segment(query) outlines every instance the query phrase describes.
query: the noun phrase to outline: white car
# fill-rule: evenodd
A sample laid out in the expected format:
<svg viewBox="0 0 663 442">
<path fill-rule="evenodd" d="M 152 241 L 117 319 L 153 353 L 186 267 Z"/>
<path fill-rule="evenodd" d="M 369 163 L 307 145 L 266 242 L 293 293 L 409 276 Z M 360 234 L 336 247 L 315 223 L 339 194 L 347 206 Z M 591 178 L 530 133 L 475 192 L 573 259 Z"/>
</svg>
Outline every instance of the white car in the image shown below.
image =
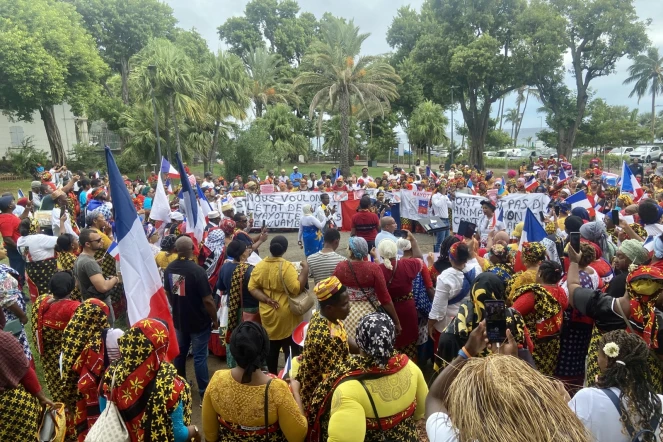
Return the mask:
<svg viewBox="0 0 663 442">
<path fill-rule="evenodd" d="M 610 155 L 614 155 L 623 156 L 628 155 L 635 150 L 634 149 L 633 147 L 619 147 L 613 149 L 608 152 L 606 152 Z"/>
<path fill-rule="evenodd" d="M 487 151 L 489 152 L 485 152 L 485 156 L 491 158 L 497 157 L 497 154 L 499 153 L 492 151 Z"/>
<path fill-rule="evenodd" d="M 632 160 L 636 158 L 641 161 L 648 163 L 654 160 L 662 160 L 663 152 L 660 146 L 639 146 L 629 153 L 629 156 Z"/>
</svg>

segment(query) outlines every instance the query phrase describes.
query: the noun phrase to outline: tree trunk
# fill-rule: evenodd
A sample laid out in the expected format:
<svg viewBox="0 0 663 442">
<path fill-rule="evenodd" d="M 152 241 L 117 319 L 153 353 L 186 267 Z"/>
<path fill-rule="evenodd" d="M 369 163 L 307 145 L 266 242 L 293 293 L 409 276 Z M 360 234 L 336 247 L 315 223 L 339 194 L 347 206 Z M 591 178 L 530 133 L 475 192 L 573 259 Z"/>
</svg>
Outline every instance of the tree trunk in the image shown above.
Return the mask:
<svg viewBox="0 0 663 442">
<path fill-rule="evenodd" d="M 521 128 L 522 122 L 524 118 L 524 114 L 525 114 L 528 102 L 529 94 L 529 89 L 528 87 L 525 103 L 524 105 L 522 114 L 519 115 L 517 124 L 516 128 L 514 145 L 517 145 L 517 141 L 519 133 Z"/>
<path fill-rule="evenodd" d="M 428 153 L 427 158 L 428 167 L 431 167 L 431 171 L 432 170 L 431 155 L 431 148 L 432 144 L 430 141 L 426 143 Z"/>
<path fill-rule="evenodd" d="M 40 108 L 40 115 L 42 120 L 43 120 L 46 133 L 50 148 L 52 161 L 55 164 L 64 165 L 66 160 L 62 143 L 60 132 L 55 119 L 54 110 L 53 106 L 48 106 Z"/>
<path fill-rule="evenodd" d="M 169 99 L 169 108 L 174 127 L 177 152 L 182 160 L 183 162 L 182 155 L 180 139 L 179 127 L 174 107 L 173 97 L 170 94 Z"/>
<path fill-rule="evenodd" d="M 213 163 L 215 159 L 216 155 L 218 140 L 219 127 L 219 123 L 215 121 L 215 126 L 213 134 L 212 144 L 208 155 L 207 160 L 208 165 Z M 204 172 L 211 171 L 211 167 L 208 171 L 207 166 L 204 165 Z"/>
<path fill-rule="evenodd" d="M 341 135 L 340 156 L 340 162 L 341 174 L 345 177 L 350 177 L 349 156 L 349 138 L 350 126 L 349 128 L 350 120 L 350 99 L 348 90 L 344 88 L 340 95 L 339 100 L 340 122 Z"/>
<path fill-rule="evenodd" d="M 122 100 L 125 105 L 129 105 L 129 96 L 128 83 L 129 67 L 128 60 L 123 58 L 120 61 L 120 68 L 122 87 Z"/>
<path fill-rule="evenodd" d="M 503 120 L 504 103 L 505 99 L 503 96 L 500 101 L 500 105 L 498 109 L 499 127 L 500 132 L 502 130 Z"/>
<path fill-rule="evenodd" d="M 255 108 L 256 118 L 261 118 L 263 113 L 263 107 L 261 102 L 257 101 L 255 103 Z"/>
<path fill-rule="evenodd" d="M 482 103 L 480 110 L 477 106 L 478 99 L 476 95 L 468 96 L 469 100 L 469 109 L 465 101 L 465 96 L 461 97 L 460 102 L 465 124 L 467 125 L 470 141 L 469 161 L 471 166 L 477 165 L 480 169 L 484 169 L 484 163 L 483 150 L 488 129 L 491 103 Z"/>
<path fill-rule="evenodd" d="M 654 143 L 656 138 L 655 133 L 655 127 L 656 115 L 655 108 L 656 108 L 655 104 L 656 90 L 654 90 L 652 94 L 652 120 L 651 124 L 652 138 L 652 143 Z"/>
</svg>

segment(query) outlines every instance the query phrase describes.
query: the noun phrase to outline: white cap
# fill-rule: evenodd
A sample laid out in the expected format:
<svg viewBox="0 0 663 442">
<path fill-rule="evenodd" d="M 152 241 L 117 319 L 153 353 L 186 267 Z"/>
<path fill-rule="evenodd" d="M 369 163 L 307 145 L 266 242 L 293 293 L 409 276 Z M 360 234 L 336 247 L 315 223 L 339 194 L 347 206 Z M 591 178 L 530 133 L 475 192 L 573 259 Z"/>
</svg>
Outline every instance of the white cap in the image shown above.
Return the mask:
<svg viewBox="0 0 663 442">
<path fill-rule="evenodd" d="M 184 219 L 183 213 L 176 211 L 170 213 L 170 219 L 173 221 L 183 221 Z"/>
<path fill-rule="evenodd" d="M 294 165 L 296 166 L 293 166 L 293 170 L 296 169 L 298 169 L 298 166 Z"/>
<path fill-rule="evenodd" d="M 212 211 L 208 213 L 208 218 L 212 219 L 213 218 L 220 218 L 220 213 L 217 211 Z"/>
</svg>

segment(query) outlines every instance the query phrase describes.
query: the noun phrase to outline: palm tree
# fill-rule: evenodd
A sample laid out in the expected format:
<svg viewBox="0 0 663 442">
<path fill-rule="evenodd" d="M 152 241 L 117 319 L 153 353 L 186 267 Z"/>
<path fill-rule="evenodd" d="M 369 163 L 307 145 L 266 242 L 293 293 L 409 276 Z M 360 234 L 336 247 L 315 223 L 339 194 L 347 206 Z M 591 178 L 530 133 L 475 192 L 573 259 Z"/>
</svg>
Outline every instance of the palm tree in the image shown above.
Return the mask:
<svg viewBox="0 0 663 442">
<path fill-rule="evenodd" d="M 622 84 L 628 84 L 635 83 L 632 91 L 629 96 L 637 95 L 639 100 L 646 95 L 648 90 L 652 97 L 651 132 L 652 138 L 652 142 L 655 141 L 656 111 L 655 113 L 656 101 L 656 95 L 663 93 L 663 57 L 660 56 L 658 48 L 649 47 L 646 54 L 640 54 L 635 57 L 632 64 L 629 68 L 629 76 Z"/>
<path fill-rule="evenodd" d="M 342 143 L 342 138 L 341 119 L 339 115 L 335 115 L 330 119 L 325 121 L 321 130 L 324 139 L 323 148 L 335 158 L 339 158 L 339 148 Z M 359 152 L 362 144 L 365 140 L 366 132 L 361 129 L 358 124 L 358 120 L 351 115 L 349 125 L 348 150 L 349 157 L 355 153 Z"/>
<path fill-rule="evenodd" d="M 408 136 L 411 141 L 415 143 L 422 143 L 427 147 L 428 155 L 428 166 L 431 167 L 431 150 L 434 145 L 438 145 L 446 141 L 447 137 L 445 131 L 448 121 L 441 106 L 429 100 L 426 100 L 418 105 L 413 112 L 408 125 Z"/>
<path fill-rule="evenodd" d="M 506 111 L 504 117 L 505 121 L 512 123 L 511 130 L 511 136 L 514 147 L 516 143 L 514 136 L 515 129 L 518 124 L 519 118 L 519 110 L 512 108 Z"/>
<path fill-rule="evenodd" d="M 297 161 L 298 154 L 308 154 L 308 140 L 302 133 L 304 126 L 304 121 L 296 117 L 287 104 L 278 104 L 268 108 L 263 118 L 257 120 L 258 124 L 269 134 L 273 149 L 277 157 L 278 165 L 281 165 L 282 159 L 286 158 Z"/>
<path fill-rule="evenodd" d="M 524 115 L 526 111 L 529 98 L 530 94 L 531 95 L 539 99 L 538 89 L 534 88 L 530 88 L 525 86 L 518 89 L 518 96 L 516 101 L 518 105 L 519 118 L 514 135 L 515 144 L 517 144 L 517 141 L 524 118 Z M 524 101 L 523 111 L 520 114 L 520 105 Z"/>
<path fill-rule="evenodd" d="M 532 136 L 528 136 L 527 138 L 526 136 L 527 146 L 530 147 L 531 147 L 531 145 L 533 138 Z"/>
<path fill-rule="evenodd" d="M 179 117 L 202 119 L 202 105 L 204 101 L 207 83 L 192 70 L 193 64 L 184 52 L 170 41 L 163 39 L 153 39 L 134 58 L 132 64 L 135 68 L 131 75 L 131 79 L 135 82 L 143 99 L 148 101 L 150 94 L 150 85 L 153 84 L 155 97 L 161 101 L 165 102 L 174 128 L 177 151 L 182 157 Z M 150 66 L 157 67 L 152 75 Z"/>
<path fill-rule="evenodd" d="M 244 60 L 248 74 L 251 80 L 250 89 L 250 97 L 254 104 L 255 116 L 258 118 L 262 117 L 263 112 L 268 104 L 287 103 L 296 99 L 289 91 L 287 86 L 290 80 L 285 76 L 284 65 L 281 56 L 278 54 L 269 52 L 265 47 L 260 47 L 249 51 L 246 55 Z"/>
<path fill-rule="evenodd" d="M 244 120 L 246 116 L 246 110 L 249 106 L 251 101 L 250 96 L 251 83 L 241 59 L 237 56 L 228 52 L 219 51 L 210 61 L 206 68 L 206 76 L 209 81 L 207 110 L 214 119 L 214 127 L 210 149 L 204 160 L 204 168 L 206 172 L 213 162 L 218 148 L 219 131 L 226 120 L 231 117 L 237 120 Z"/>
<path fill-rule="evenodd" d="M 349 140 L 351 109 L 351 99 L 355 97 L 361 108 L 367 108 L 370 104 L 375 105 L 376 115 L 384 116 L 390 102 L 398 97 L 397 86 L 402 82 L 392 66 L 379 57 L 370 56 L 360 57 L 359 54 L 362 44 L 370 34 L 359 34 L 359 28 L 351 21 L 347 22 L 334 18 L 321 24 L 321 40 L 312 44 L 302 64 L 303 71 L 294 82 L 295 90 L 314 93 L 309 109 L 311 119 L 317 109 L 323 112 L 338 109 L 341 126 L 340 162 L 342 175 L 349 176 Z"/>
</svg>

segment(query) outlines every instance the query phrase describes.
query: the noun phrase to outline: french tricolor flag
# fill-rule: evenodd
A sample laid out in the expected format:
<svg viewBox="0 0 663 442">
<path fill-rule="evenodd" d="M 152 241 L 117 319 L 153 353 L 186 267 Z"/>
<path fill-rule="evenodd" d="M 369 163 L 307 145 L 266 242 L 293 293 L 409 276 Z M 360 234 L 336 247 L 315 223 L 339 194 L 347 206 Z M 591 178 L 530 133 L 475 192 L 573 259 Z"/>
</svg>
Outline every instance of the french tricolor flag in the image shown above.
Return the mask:
<svg viewBox="0 0 663 442">
<path fill-rule="evenodd" d="M 476 195 L 476 191 L 475 191 L 473 183 L 471 179 L 468 179 L 467 184 L 467 186 L 471 191 L 473 195 Z"/>
<path fill-rule="evenodd" d="M 634 202 L 638 202 L 644 195 L 644 191 L 641 187 L 636 178 L 633 174 L 625 161 L 623 161 L 623 165 L 621 181 L 621 193 L 630 193 L 634 195 Z"/>
<path fill-rule="evenodd" d="M 193 233 L 197 241 L 201 242 L 203 238 L 206 225 L 204 218 L 203 211 L 197 199 L 197 195 L 188 179 L 181 180 L 182 187 L 180 201 L 180 205 L 183 209 L 186 220 L 186 233 Z M 178 167 L 182 176 L 187 176 L 185 170 L 184 166 L 178 153 L 176 153 Z"/>
<path fill-rule="evenodd" d="M 19 188 L 17 192 L 18 198 L 19 199 L 24 198 L 25 196 L 22 190 L 20 189 Z"/>
<path fill-rule="evenodd" d="M 535 190 L 538 186 L 538 182 L 535 175 L 534 177 L 534 175 L 530 177 L 529 181 L 526 182 L 525 186 L 525 190 L 529 192 L 531 192 Z"/>
<path fill-rule="evenodd" d="M 161 172 L 165 174 L 169 177 L 174 178 L 180 177 L 180 173 L 164 158 L 166 157 L 162 157 L 161 170 Z"/>
<path fill-rule="evenodd" d="M 118 243 L 114 241 L 113 241 L 107 250 L 107 253 L 111 256 L 117 261 L 119 261 L 120 260 Z"/>
<path fill-rule="evenodd" d="M 529 208 L 527 208 L 521 239 L 519 246 L 519 250 L 521 250 L 523 244 L 527 242 L 539 242 L 547 237 L 545 230 L 537 218 L 532 212 Z"/>
<path fill-rule="evenodd" d="M 566 198 L 565 202 L 571 204 L 571 208 L 582 207 L 586 209 L 589 209 L 593 207 L 592 203 L 589 200 L 585 191 L 582 190 Z"/>
<path fill-rule="evenodd" d="M 557 185 L 561 184 L 567 181 L 568 179 L 568 178 L 563 168 L 561 168 L 559 173 Z"/>
<path fill-rule="evenodd" d="M 120 265 L 126 295 L 129 321 L 132 326 L 139 321 L 146 318 L 156 318 L 166 322 L 169 328 L 170 340 L 167 356 L 169 360 L 173 360 L 179 353 L 178 341 L 169 306 L 152 250 L 145 235 L 142 225 L 135 208 L 110 149 L 105 147 L 106 159 L 115 214 L 115 220 L 117 247 L 121 258 Z"/>
</svg>

